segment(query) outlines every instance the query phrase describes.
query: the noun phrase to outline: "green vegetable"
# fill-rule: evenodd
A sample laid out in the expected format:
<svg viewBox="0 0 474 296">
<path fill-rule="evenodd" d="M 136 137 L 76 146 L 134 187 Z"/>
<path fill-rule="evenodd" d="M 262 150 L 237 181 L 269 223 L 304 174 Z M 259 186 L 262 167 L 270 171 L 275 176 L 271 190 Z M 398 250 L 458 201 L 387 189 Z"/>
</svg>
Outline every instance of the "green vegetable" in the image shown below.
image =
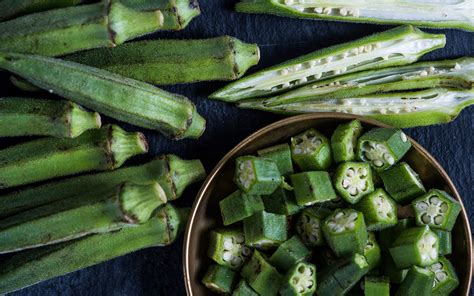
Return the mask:
<svg viewBox="0 0 474 296">
<path fill-rule="evenodd" d="M 97 170 L 111 170 L 119 167 L 129 158 L 135 155 L 144 153 L 148 151 L 148 145 L 143 134 L 139 133 L 127 133 L 117 126 L 109 125 L 99 130 L 91 130 L 76 138 L 72 139 L 44 138 L 17 145 L 0 150 L 0 188 L 7 188 L 79 173 Z"/>
<path fill-rule="evenodd" d="M 233 292 L 232 291 L 232 296 L 259 296 L 259 294 L 252 289 L 246 282 L 243 278 L 237 285 Z"/>
<path fill-rule="evenodd" d="M 218 229 L 211 232 L 210 237 L 210 244 L 207 253 L 208 257 L 212 259 L 220 265 L 228 267 L 234 270 L 238 270 L 246 261 L 247 257 L 251 255 L 251 250 L 244 245 L 245 241 L 244 235 L 242 231 L 238 229 Z"/>
<path fill-rule="evenodd" d="M 10 82 L 21 91 L 32 92 L 37 92 L 41 91 L 41 89 L 31 84 L 27 81 L 22 78 L 18 77 L 14 75 L 11 75 L 10 78 Z"/>
<path fill-rule="evenodd" d="M 324 245 L 325 242 L 322 230 L 322 222 L 331 212 L 331 211 L 317 205 L 316 206 L 308 208 L 302 211 L 297 220 L 295 228 L 301 239 L 307 246 L 312 248 L 317 246 Z"/>
<path fill-rule="evenodd" d="M 296 199 L 293 192 L 285 189 L 279 186 L 271 195 L 266 195 L 262 196 L 263 203 L 266 211 L 270 213 L 280 214 L 288 216 L 295 214 L 303 208 L 297 204 Z"/>
<path fill-rule="evenodd" d="M 336 198 L 336 194 L 333 188 L 329 174 L 327 172 L 317 171 L 313 171 L 311 172 L 305 172 L 297 174 L 291 175 L 291 181 L 294 188 L 294 191 L 297 204 L 301 206 L 307 206 L 335 199 Z"/>
<path fill-rule="evenodd" d="M 354 204 L 358 203 L 361 199 L 374 191 L 374 185 L 372 179 L 372 172 L 369 164 L 352 162 L 344 162 L 337 167 L 334 177 L 335 188 L 339 196 L 349 203 Z"/>
<path fill-rule="evenodd" d="M 347 161 L 354 161 L 356 157 L 356 153 L 355 150 L 357 146 L 357 140 L 362 133 L 363 128 L 359 120 L 353 120 L 353 121 L 346 123 L 338 125 L 333 134 L 331 138 L 331 145 L 333 157 L 336 163 Z"/>
<path fill-rule="evenodd" d="M 244 265 L 240 273 L 242 276 L 248 283 L 259 295 L 266 296 L 270 296 L 274 295 L 276 296 L 279 290 L 283 277 L 267 260 L 262 253 L 256 250 L 253 254 L 249 261 Z"/>
<path fill-rule="evenodd" d="M 0 21 L 4 21 L 12 18 L 24 15 L 48 10 L 52 9 L 65 7 L 72 6 L 78 4 L 82 2 L 81 0 L 4 0 L 0 2 Z"/>
<path fill-rule="evenodd" d="M 452 253 L 452 235 L 451 231 L 449 231 L 438 229 L 432 229 L 432 230 L 436 235 L 438 237 L 439 245 L 439 255 L 441 256 L 448 255 Z"/>
<path fill-rule="evenodd" d="M 80 135 L 86 130 L 91 129 L 100 128 L 101 124 L 100 114 L 88 112 L 78 105 L 69 101 L 55 100 L 43 100 L 23 98 L 6 97 L 8 98 L 0 98 L 0 137 L 31 136 L 51 136 L 63 138 L 74 138 Z"/>
<path fill-rule="evenodd" d="M 261 211 L 248 218 L 245 219 L 243 223 L 244 226 L 245 240 L 246 245 L 265 250 L 279 245 L 288 239 L 287 221 L 286 216 Z"/>
<path fill-rule="evenodd" d="M 320 50 L 266 69 L 257 72 L 233 83 L 214 93 L 210 97 L 216 99 L 233 102 L 248 98 L 260 97 L 280 93 L 302 85 L 337 76 L 343 74 L 407 64 L 414 62 L 424 54 L 438 48 L 445 47 L 445 36 L 425 33 L 410 26 L 403 26 L 391 30 L 354 41 Z"/>
<path fill-rule="evenodd" d="M 393 283 L 398 284 L 402 282 L 405 278 L 408 271 L 408 269 L 401 269 L 397 268 L 394 261 L 393 260 L 392 256 L 388 253 L 384 253 L 382 256 L 382 261 L 381 268 L 384 275 L 390 278 L 390 282 Z"/>
<path fill-rule="evenodd" d="M 265 195 L 272 194 L 281 183 L 282 179 L 276 163 L 271 160 L 260 157 L 250 156 L 241 156 L 236 159 L 235 168 L 234 181 L 240 189 L 247 194 L 254 195 Z"/>
<path fill-rule="evenodd" d="M 368 233 L 368 238 L 365 246 L 364 249 L 363 255 L 366 257 L 368 265 L 369 270 L 373 270 L 380 265 L 382 256 L 380 247 L 375 237 L 375 234 L 371 232 Z"/>
<path fill-rule="evenodd" d="M 311 129 L 291 138 L 291 148 L 292 158 L 299 168 L 304 171 L 313 170 L 327 170 L 331 164 L 332 160 L 330 142 L 324 135 L 314 129 Z"/>
<path fill-rule="evenodd" d="M 389 169 L 380 173 L 379 175 L 383 182 L 385 188 L 392 198 L 399 203 L 405 204 L 409 202 L 415 198 L 420 196 L 426 193 L 425 188 L 421 180 L 416 172 L 405 162 L 401 162 Z"/>
<path fill-rule="evenodd" d="M 213 292 L 220 294 L 229 294 L 232 290 L 232 288 L 237 277 L 236 273 L 227 267 L 215 264 L 212 264 L 208 269 L 202 281 L 207 288 Z"/>
<path fill-rule="evenodd" d="M 287 271 L 295 265 L 300 262 L 308 259 L 311 254 L 311 250 L 306 247 L 297 235 L 296 235 L 291 238 L 280 245 L 270 258 L 269 261 L 271 264 L 280 270 Z"/>
<path fill-rule="evenodd" d="M 291 151 L 289 145 L 285 143 L 286 144 L 282 144 L 259 150 L 257 152 L 259 156 L 273 160 L 277 165 L 281 175 L 285 176 L 293 173 L 294 171 L 293 167 Z"/>
<path fill-rule="evenodd" d="M 382 189 L 378 189 L 365 197 L 354 207 L 363 213 L 366 224 L 369 231 L 376 231 L 393 227 L 398 223 L 397 212 L 397 205 L 393 199 Z"/>
<path fill-rule="evenodd" d="M 260 196 L 246 194 L 239 191 L 235 191 L 230 195 L 223 199 L 219 202 L 220 210 L 224 226 L 227 226 L 234 223 L 242 220 L 249 217 L 258 212 L 264 210 L 264 205 L 262 200 Z"/>
<path fill-rule="evenodd" d="M 285 296 L 310 296 L 315 294 L 317 286 L 316 271 L 316 266 L 310 263 L 300 262 L 292 267 L 286 274 L 285 277 L 284 282 L 280 290 L 280 295 Z"/>
<path fill-rule="evenodd" d="M 459 279 L 453 266 L 449 260 L 443 257 L 440 257 L 439 261 L 428 267 L 426 269 L 434 273 L 434 284 L 432 290 L 432 295 L 437 296 L 448 295 L 456 289 L 459 284 Z"/>
<path fill-rule="evenodd" d="M 9 53 L 0 53 L 0 67 L 23 77 L 35 85 L 62 96 L 67 97 L 84 106 L 95 110 L 105 115 L 142 127 L 157 130 L 176 139 L 185 138 L 198 138 L 203 132 L 205 128 L 205 121 L 197 112 L 194 104 L 183 96 L 169 93 L 148 84 L 130 79 L 98 69 L 74 63 L 46 57 Z"/>
<path fill-rule="evenodd" d="M 318 266 L 321 267 L 328 268 L 326 267 L 332 266 L 339 260 L 332 250 L 328 247 L 321 247 L 323 248 L 316 249 L 316 250 L 313 255 L 315 261 Z"/>
<path fill-rule="evenodd" d="M 398 296 L 412 296 L 427 295 L 431 295 L 431 291 L 433 286 L 434 280 L 434 275 L 431 271 L 415 266 L 413 266 L 408 272 L 405 278 L 399 287 L 395 295 Z"/>
<path fill-rule="evenodd" d="M 384 277 L 380 277 L 366 276 L 364 282 L 364 296 L 390 296 L 390 284 L 389 279 Z"/>
<path fill-rule="evenodd" d="M 382 229 L 382 230 L 378 232 L 378 236 L 380 245 L 383 250 L 388 250 L 397 237 L 406 229 L 415 226 L 415 222 L 413 218 L 407 218 L 403 219 L 399 219 L 397 224 L 391 227 Z"/>
</svg>

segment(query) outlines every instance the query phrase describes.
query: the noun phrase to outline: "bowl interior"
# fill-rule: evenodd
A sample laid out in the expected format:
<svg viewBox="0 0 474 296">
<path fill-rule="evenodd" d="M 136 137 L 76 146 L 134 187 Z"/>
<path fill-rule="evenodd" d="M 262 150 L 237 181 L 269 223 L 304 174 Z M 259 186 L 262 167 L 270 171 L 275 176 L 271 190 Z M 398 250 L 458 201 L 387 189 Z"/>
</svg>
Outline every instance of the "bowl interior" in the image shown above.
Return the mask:
<svg viewBox="0 0 474 296">
<path fill-rule="evenodd" d="M 209 291 L 201 284 L 201 280 L 205 273 L 208 266 L 212 263 L 206 254 L 211 230 L 222 225 L 218 202 L 233 191 L 237 188 L 232 181 L 234 170 L 234 161 L 236 157 L 249 154 L 255 154 L 257 150 L 280 143 L 288 142 L 289 138 L 311 127 L 315 128 L 329 137 L 338 124 L 357 118 L 362 122 L 365 129 L 375 127 L 386 126 L 378 122 L 350 115 L 330 113 L 322 113 L 291 117 L 268 126 L 255 133 L 243 141 L 227 154 L 209 175 L 197 197 L 193 206 L 185 235 L 183 259 L 185 283 L 188 294 L 194 296 L 209 295 Z M 456 269 L 461 283 L 454 295 L 467 295 L 468 293 L 472 274 L 471 269 L 471 255 L 472 244 L 469 224 L 464 207 L 453 229 L 453 253 L 449 257 Z M 445 190 L 462 203 L 459 195 L 446 173 L 432 156 L 422 147 L 411 139 L 413 146 L 403 159 L 418 172 L 426 188 L 437 188 Z"/>
</svg>

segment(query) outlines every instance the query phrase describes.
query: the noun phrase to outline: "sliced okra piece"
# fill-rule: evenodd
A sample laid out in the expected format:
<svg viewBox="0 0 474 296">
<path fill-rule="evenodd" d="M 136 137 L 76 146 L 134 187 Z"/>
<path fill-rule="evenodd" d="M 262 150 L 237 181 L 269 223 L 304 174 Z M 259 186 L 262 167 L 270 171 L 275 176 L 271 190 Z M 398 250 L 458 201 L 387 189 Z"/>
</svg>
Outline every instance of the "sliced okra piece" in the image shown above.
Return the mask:
<svg viewBox="0 0 474 296">
<path fill-rule="evenodd" d="M 299 168 L 303 171 L 312 171 L 327 170 L 332 162 L 331 147 L 328 138 L 314 129 L 311 129 L 291 138 L 291 148 L 292 158 Z"/>
<path fill-rule="evenodd" d="M 417 225 L 421 226 L 426 225 L 430 227 L 444 230 L 451 231 L 461 210 L 461 205 L 452 197 L 447 192 L 437 189 L 433 189 L 424 195 L 412 201 L 412 206 L 415 212 L 416 220 Z"/>
<path fill-rule="evenodd" d="M 373 192 L 374 191 L 374 187 L 372 179 L 372 172 L 369 164 L 365 163 L 348 162 L 344 162 L 337 167 L 334 177 L 335 188 L 339 196 L 340 196 L 346 201 L 351 204 L 356 204 L 365 196 Z"/>
<path fill-rule="evenodd" d="M 253 215 L 253 214 L 258 212 L 264 210 L 264 205 L 262 200 L 260 196 L 254 195 L 250 195 L 243 193 L 240 191 L 235 191 L 230 195 L 225 198 L 219 202 L 220 210 L 224 225 L 226 226 L 242 220 Z"/>
<path fill-rule="evenodd" d="M 250 156 L 241 156 L 236 159 L 236 164 L 234 180 L 238 187 L 245 193 L 253 195 L 268 195 L 273 193 L 278 188 L 282 181 L 281 175 L 275 162 L 271 160 L 260 157 Z"/>
<path fill-rule="evenodd" d="M 372 193 L 364 197 L 355 207 L 355 208 L 363 213 L 367 227 L 368 231 L 375 231 L 393 227 L 398 223 L 397 212 L 397 205 L 393 199 L 382 189 L 377 189 Z"/>
<path fill-rule="evenodd" d="M 244 244 L 245 242 L 244 234 L 241 230 L 233 229 L 219 229 L 211 232 L 210 237 L 210 244 L 207 253 L 208 256 L 220 265 L 228 267 L 233 270 L 238 270 L 244 263 L 251 254 L 251 250 Z"/>
<path fill-rule="evenodd" d="M 242 268 L 240 273 L 243 278 L 247 281 L 251 288 L 259 294 L 263 296 L 276 296 L 280 288 L 284 276 L 280 274 L 275 267 L 270 264 L 265 256 L 257 250 L 255 250 L 252 256 L 246 264 Z"/>
<path fill-rule="evenodd" d="M 427 269 L 416 266 L 412 266 L 407 273 L 406 277 L 400 285 L 395 295 L 396 296 L 407 296 L 428 295 L 432 295 L 431 291 L 433 287 L 434 281 L 434 273 Z"/>
<path fill-rule="evenodd" d="M 292 159 L 291 150 L 289 145 L 285 143 L 286 144 L 282 144 L 259 150 L 256 152 L 259 156 L 273 160 L 277 165 L 281 175 L 286 176 L 293 173 L 294 169 L 293 168 L 293 164 Z"/>
<path fill-rule="evenodd" d="M 286 216 L 277 214 L 270 213 L 263 211 L 261 211 L 248 218 L 244 219 L 243 224 L 244 225 L 245 241 L 246 245 L 262 249 L 267 249 L 278 246 L 282 243 L 287 240 L 288 232 L 288 225 Z"/>
<path fill-rule="evenodd" d="M 364 250 L 363 254 L 366 258 L 369 265 L 369 270 L 372 270 L 379 266 L 381 261 L 381 250 L 374 233 L 370 232 L 369 234 L 368 232 L 368 237 L 366 245 L 364 248 Z"/>
<path fill-rule="evenodd" d="M 311 172 L 305 172 L 297 174 L 291 175 L 291 180 L 294 190 L 296 201 L 298 205 L 303 206 L 307 206 L 332 200 L 337 197 L 332 185 L 332 183 L 329 175 L 327 172 L 317 171 L 313 171 Z"/>
<path fill-rule="evenodd" d="M 303 208 L 297 204 L 293 191 L 287 190 L 279 186 L 271 195 L 266 195 L 262 196 L 263 201 L 266 211 L 272 213 L 285 215 L 287 216 L 295 214 Z"/>
<path fill-rule="evenodd" d="M 327 243 L 337 256 L 340 257 L 354 254 L 355 253 L 363 253 L 365 247 L 367 243 L 368 235 L 367 230 L 362 213 L 352 209 L 337 209 L 324 220 L 322 228 Z"/>
<path fill-rule="evenodd" d="M 239 283 L 236 286 L 231 295 L 232 296 L 259 296 L 259 294 L 252 289 L 247 283 L 244 279 L 241 279 Z"/>
<path fill-rule="evenodd" d="M 235 281 L 237 278 L 237 274 L 232 270 L 228 267 L 216 264 L 212 264 L 208 269 L 202 281 L 202 282 L 207 288 L 213 292 L 220 294 L 228 294 L 232 291 Z"/>
<path fill-rule="evenodd" d="M 303 261 L 309 258 L 311 254 L 311 250 L 306 247 L 297 235 L 296 235 L 291 238 L 280 245 L 270 258 L 269 261 L 271 264 L 280 270 L 285 271 L 289 270 L 293 266 L 299 262 Z"/>
<path fill-rule="evenodd" d="M 334 161 L 337 163 L 341 162 L 354 161 L 356 157 L 355 151 L 357 146 L 357 140 L 362 133 L 363 128 L 359 120 L 353 120 L 353 121 L 346 123 L 338 125 L 338 126 L 333 133 L 331 139 L 331 145 Z"/>
<path fill-rule="evenodd" d="M 424 267 L 432 264 L 438 260 L 438 252 L 439 248 L 438 237 L 430 230 L 428 226 L 420 227 L 409 228 L 403 231 L 394 242 L 389 250 L 392 257 L 397 267 L 401 269 L 408 268 L 414 265 Z"/>
<path fill-rule="evenodd" d="M 326 267 L 333 266 L 339 259 L 330 248 L 325 246 L 320 248 L 316 249 L 313 254 L 313 258 L 317 265 L 318 266 L 326 268 Z"/>
<path fill-rule="evenodd" d="M 388 250 L 399 235 L 405 230 L 411 227 L 415 226 L 415 222 L 413 218 L 406 218 L 404 219 L 399 219 L 397 224 L 392 227 L 383 229 L 382 230 L 378 232 L 378 241 L 380 245 L 383 250 Z"/>
<path fill-rule="evenodd" d="M 401 162 L 388 169 L 384 171 L 379 174 L 383 182 L 385 188 L 392 198 L 399 203 L 405 204 L 409 202 L 415 198 L 420 196 L 427 192 L 418 174 L 405 162 Z"/>
<path fill-rule="evenodd" d="M 398 284 L 402 282 L 404 280 L 409 269 L 399 269 L 395 264 L 392 257 L 389 253 L 383 253 L 382 258 L 382 262 L 381 266 L 382 274 L 388 277 L 389 277 L 391 283 Z"/>
<path fill-rule="evenodd" d="M 438 229 L 432 229 L 433 232 L 437 235 L 439 243 L 439 255 L 441 256 L 448 255 L 452 253 L 452 235 L 451 231 L 449 231 Z"/>
<path fill-rule="evenodd" d="M 348 205 L 345 201 L 345 200 L 338 196 L 336 196 L 336 198 L 326 202 L 323 202 L 320 206 L 320 207 L 334 210 L 334 209 L 347 207 Z"/>
<path fill-rule="evenodd" d="M 386 277 L 382 277 L 366 276 L 364 280 L 364 296 L 390 296 L 390 282 L 388 278 Z"/>
<path fill-rule="evenodd" d="M 383 171 L 397 163 L 408 151 L 411 147 L 411 143 L 406 135 L 402 130 L 394 128 L 376 128 L 367 132 L 360 137 L 358 141 L 358 158 L 363 161 L 369 163 L 377 171 Z"/>
<path fill-rule="evenodd" d="M 309 208 L 302 211 L 297 220 L 295 228 L 303 243 L 307 246 L 312 248 L 318 246 L 324 245 L 325 241 L 324 236 L 322 230 L 322 221 L 332 212 L 328 209 L 317 206 Z"/>
<path fill-rule="evenodd" d="M 435 296 L 450 295 L 450 293 L 456 289 L 459 284 L 459 279 L 453 266 L 449 260 L 444 257 L 440 257 L 439 261 L 430 266 L 425 269 L 427 269 L 434 273 L 434 282 L 432 290 L 432 295 Z"/>
<path fill-rule="evenodd" d="M 285 296 L 310 296 L 315 294 L 317 286 L 316 270 L 316 266 L 310 263 L 305 262 L 301 262 L 296 264 L 286 273 L 285 277 L 284 282 L 280 290 L 280 295 Z"/>
</svg>

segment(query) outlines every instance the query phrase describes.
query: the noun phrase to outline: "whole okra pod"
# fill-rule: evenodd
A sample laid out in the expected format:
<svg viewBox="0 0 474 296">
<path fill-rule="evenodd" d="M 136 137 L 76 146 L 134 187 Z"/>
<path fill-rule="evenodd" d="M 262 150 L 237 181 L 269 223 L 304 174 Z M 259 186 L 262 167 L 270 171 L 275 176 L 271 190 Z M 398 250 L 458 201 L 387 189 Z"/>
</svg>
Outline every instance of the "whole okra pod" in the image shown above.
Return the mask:
<svg viewBox="0 0 474 296">
<path fill-rule="evenodd" d="M 84 238 L 54 245 L 22 252 L 8 260 L 3 262 L 0 268 L 0 294 L 14 291 L 34 284 L 43 281 L 75 271 L 145 248 L 169 245 L 173 243 L 184 227 L 189 213 L 189 209 L 180 209 L 167 204 L 159 209 L 148 222 L 132 227 L 125 228 L 118 231 L 88 236 Z"/>
<path fill-rule="evenodd" d="M 88 112 L 78 105 L 69 101 L 57 100 L 50 100 L 23 98 L 7 97 L 5 98 L 0 98 L 0 137 L 31 136 L 50 136 L 64 138 L 74 138 L 80 135 L 87 130 L 92 129 L 100 128 L 101 124 L 100 114 Z"/>
<path fill-rule="evenodd" d="M 148 151 L 148 145 L 142 133 L 127 133 L 117 126 L 108 125 L 98 130 L 91 130 L 76 138 L 72 139 L 44 138 L 9 147 L 0 151 L 0 188 L 6 188 L 28 184 L 58 177 L 96 170 L 111 170 L 119 167 L 129 158 L 135 155 L 144 153 Z"/>
<path fill-rule="evenodd" d="M 259 60 L 259 47 L 255 44 L 248 44 L 229 36 L 222 36 L 214 38 L 197 40 L 157 40 L 126 43 L 116 48 L 101 48 L 66 56 L 65 59 L 74 62 L 99 68 L 134 79 L 158 85 L 162 85 L 214 80 L 233 80 L 240 77 L 252 66 L 257 64 Z"/>
<path fill-rule="evenodd" d="M 425 33 L 411 26 L 403 26 L 354 41 L 326 48 L 263 70 L 232 83 L 212 94 L 210 98 L 219 99 L 224 101 L 233 102 L 248 98 L 260 97 L 280 93 L 307 84 L 341 75 L 365 70 L 376 69 L 412 63 L 425 54 L 435 49 L 444 47 L 446 40 L 443 34 L 431 34 Z"/>
<path fill-rule="evenodd" d="M 98 47 L 113 47 L 126 41 L 157 30 L 163 26 L 163 15 L 160 10 L 145 12 L 131 9 L 121 4 L 119 0 L 104 0 L 100 3 L 52 10 L 25 16 L 9 21 L 0 24 L 0 50 L 49 56 L 57 56 Z"/>
<path fill-rule="evenodd" d="M 84 106 L 90 108 L 110 117 L 142 127 L 157 130 L 176 139 L 187 138 L 198 138 L 203 132 L 205 128 L 205 120 L 197 113 L 195 105 L 185 97 L 167 92 L 148 84 L 111 73 L 107 71 L 58 59 L 40 56 L 11 53 L 0 53 L 0 67 L 23 77 L 33 84 L 49 91 L 71 99 Z"/>
<path fill-rule="evenodd" d="M 81 0 L 22 0 L 4 0 L 0 2 L 0 21 L 4 21 L 12 18 L 27 14 L 44 11 L 57 8 L 67 7 L 71 6 L 76 5 L 82 2 Z"/>
<path fill-rule="evenodd" d="M 423 27 L 438 28 L 453 28 L 474 31 L 474 25 L 472 2 L 468 0 L 452 1 L 424 1 L 420 0 L 406 1 L 363 0 L 343 1 L 335 0 L 323 1 L 311 0 L 307 1 L 289 0 L 241 0 L 236 6 L 237 12 L 252 13 L 263 13 L 289 17 L 354 22 L 382 24 L 410 24 Z"/>
</svg>

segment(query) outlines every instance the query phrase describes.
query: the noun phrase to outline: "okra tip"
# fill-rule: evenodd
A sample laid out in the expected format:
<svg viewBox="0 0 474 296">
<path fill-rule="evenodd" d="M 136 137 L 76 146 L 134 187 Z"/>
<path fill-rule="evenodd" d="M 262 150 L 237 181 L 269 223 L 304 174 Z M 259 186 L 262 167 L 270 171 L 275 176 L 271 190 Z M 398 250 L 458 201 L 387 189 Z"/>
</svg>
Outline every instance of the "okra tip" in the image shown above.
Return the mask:
<svg viewBox="0 0 474 296">
<path fill-rule="evenodd" d="M 199 16 L 201 12 L 198 1 L 196 0 L 183 0 L 181 1 L 177 1 L 176 6 L 176 13 L 178 21 L 182 30 L 183 29 L 196 17 Z"/>
<path fill-rule="evenodd" d="M 190 208 L 181 208 L 175 207 L 170 204 L 166 204 L 158 210 L 158 215 L 164 215 L 166 219 L 167 223 L 167 230 L 169 241 L 165 245 L 169 244 L 175 241 L 178 236 L 183 232 L 189 218 Z"/>
<path fill-rule="evenodd" d="M 132 183 L 125 183 L 119 187 L 118 201 L 125 221 L 134 224 L 141 224 L 147 222 L 158 207 L 167 202 L 166 194 L 161 186 L 156 182 L 144 185 L 140 185 Z"/>
<path fill-rule="evenodd" d="M 84 109 L 80 106 L 74 103 L 71 103 L 71 108 L 72 108 L 69 119 L 71 123 L 70 137 L 74 138 L 80 135 L 87 130 L 92 129 L 97 129 L 101 127 L 102 123 L 100 114 L 96 112 L 89 112 Z"/>
<path fill-rule="evenodd" d="M 176 194 L 175 199 L 180 197 L 185 189 L 190 185 L 197 182 L 201 181 L 205 179 L 207 174 L 204 167 L 202 163 L 199 159 L 193 160 L 184 160 L 176 156 L 172 155 L 167 155 L 169 167 L 170 174 L 175 191 Z"/>
<path fill-rule="evenodd" d="M 206 120 L 196 111 L 198 110 L 194 110 L 193 116 L 192 116 L 190 125 L 188 127 L 185 131 L 185 132 L 178 136 L 177 139 L 188 138 L 194 139 L 198 139 L 204 132 L 206 127 Z"/>
<path fill-rule="evenodd" d="M 251 67 L 258 64 L 260 57 L 260 50 L 257 44 L 253 44 L 245 43 L 237 39 L 233 38 L 233 44 L 235 56 L 234 57 L 235 61 L 235 65 L 234 69 L 235 73 L 235 79 L 240 77 Z"/>
<path fill-rule="evenodd" d="M 115 167 L 119 167 L 129 158 L 136 155 L 141 154 L 148 152 L 148 143 L 143 133 L 137 132 L 132 132 L 130 133 L 123 130 L 117 126 L 113 125 L 109 127 L 111 131 L 111 138 L 110 149 L 114 158 L 115 163 Z"/>
</svg>

